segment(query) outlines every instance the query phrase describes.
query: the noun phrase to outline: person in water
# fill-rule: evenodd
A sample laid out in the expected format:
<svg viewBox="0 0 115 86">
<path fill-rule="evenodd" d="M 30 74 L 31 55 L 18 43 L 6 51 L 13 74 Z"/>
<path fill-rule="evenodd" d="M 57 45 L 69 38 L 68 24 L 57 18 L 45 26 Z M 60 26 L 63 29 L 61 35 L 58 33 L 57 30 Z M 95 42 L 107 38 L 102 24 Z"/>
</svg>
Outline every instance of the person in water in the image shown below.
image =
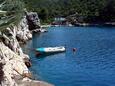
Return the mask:
<svg viewBox="0 0 115 86">
<path fill-rule="evenodd" d="M 73 48 L 72 51 L 75 52 L 78 50 L 75 48 Z"/>
</svg>

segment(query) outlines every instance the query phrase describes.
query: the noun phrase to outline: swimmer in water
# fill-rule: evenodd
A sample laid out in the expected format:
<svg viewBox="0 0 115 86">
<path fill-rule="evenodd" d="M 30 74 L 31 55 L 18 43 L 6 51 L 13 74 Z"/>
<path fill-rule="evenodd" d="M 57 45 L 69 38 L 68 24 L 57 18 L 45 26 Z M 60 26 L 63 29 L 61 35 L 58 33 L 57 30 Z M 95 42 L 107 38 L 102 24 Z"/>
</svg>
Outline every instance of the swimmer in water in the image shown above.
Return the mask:
<svg viewBox="0 0 115 86">
<path fill-rule="evenodd" d="M 78 50 L 75 48 L 73 48 L 72 51 L 75 52 Z"/>
</svg>

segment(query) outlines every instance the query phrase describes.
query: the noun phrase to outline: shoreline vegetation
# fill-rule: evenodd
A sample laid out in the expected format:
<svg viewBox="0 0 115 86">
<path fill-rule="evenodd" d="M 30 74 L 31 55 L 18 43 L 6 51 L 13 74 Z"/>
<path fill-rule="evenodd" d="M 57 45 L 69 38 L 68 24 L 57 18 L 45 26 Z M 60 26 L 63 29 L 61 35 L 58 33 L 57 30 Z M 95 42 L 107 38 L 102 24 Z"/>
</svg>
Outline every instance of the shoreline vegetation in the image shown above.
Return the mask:
<svg viewBox="0 0 115 86">
<path fill-rule="evenodd" d="M 115 0 L 85 0 L 55 0 L 32 0 L 34 1 L 29 0 L 25 0 L 25 5 L 26 3 L 27 9 L 28 9 L 32 11 L 34 11 L 38 13 L 40 20 L 41 18 L 41 23 L 49 23 L 47 24 L 54 22 L 55 18 L 64 18 L 68 20 L 71 24 L 76 23 L 84 23 L 93 24 L 91 23 L 96 24 L 105 24 L 109 22 L 109 24 L 110 22 L 112 26 L 115 21 L 115 15 L 114 17 L 115 11 Z"/>
<path fill-rule="evenodd" d="M 106 23 L 100 24 L 94 23 L 96 24 L 88 23 L 77 23 L 73 25 L 71 24 L 66 25 L 64 24 L 65 25 L 61 24 L 62 25 L 58 24 L 54 25 L 49 24 L 41 25 L 41 28 L 45 28 L 54 27 L 63 26 L 67 26 L 72 27 L 70 26 L 74 27 L 72 26 L 77 27 L 85 27 L 89 26 L 87 27 L 94 26 L 99 26 L 106 27 L 104 26 L 109 27 L 115 27 L 115 23 L 114 22 L 112 23 Z"/>
<path fill-rule="evenodd" d="M 106 23 L 77 23 L 72 26 L 105 26 L 110 27 L 115 26 L 115 22 L 110 22 Z"/>
</svg>

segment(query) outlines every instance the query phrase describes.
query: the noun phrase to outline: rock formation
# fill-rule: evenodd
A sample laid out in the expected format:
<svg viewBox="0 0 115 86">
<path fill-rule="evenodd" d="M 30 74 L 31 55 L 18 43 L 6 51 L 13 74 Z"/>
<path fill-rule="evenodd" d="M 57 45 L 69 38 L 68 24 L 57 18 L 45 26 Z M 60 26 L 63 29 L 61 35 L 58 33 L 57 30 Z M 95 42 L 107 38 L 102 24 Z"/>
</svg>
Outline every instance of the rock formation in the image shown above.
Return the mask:
<svg viewBox="0 0 115 86">
<path fill-rule="evenodd" d="M 0 38 L 0 84 L 1 84 L 0 86 L 51 86 L 51 85 L 45 82 L 41 81 L 35 81 L 30 79 L 32 76 L 30 72 L 27 67 L 27 66 L 31 66 L 31 63 L 29 61 L 29 56 L 23 53 L 23 52 L 20 46 L 19 41 L 25 42 L 33 37 L 32 36 L 32 35 L 30 31 L 29 30 L 30 25 L 27 25 L 31 23 L 28 23 L 28 21 L 27 16 L 24 16 L 19 24 L 19 25 L 15 26 L 17 25 L 12 25 L 11 27 L 7 27 L 4 31 L 0 33 L 1 37 Z M 41 24 L 36 23 L 38 25 L 35 26 L 40 25 Z M 36 20 L 34 21 L 39 21 L 35 18 Z M 34 22 L 33 26 L 35 24 L 35 22 Z"/>
<path fill-rule="evenodd" d="M 40 20 L 36 12 L 26 12 L 27 22 L 28 20 L 29 30 L 31 30 L 40 29 L 41 25 L 40 27 Z"/>
</svg>

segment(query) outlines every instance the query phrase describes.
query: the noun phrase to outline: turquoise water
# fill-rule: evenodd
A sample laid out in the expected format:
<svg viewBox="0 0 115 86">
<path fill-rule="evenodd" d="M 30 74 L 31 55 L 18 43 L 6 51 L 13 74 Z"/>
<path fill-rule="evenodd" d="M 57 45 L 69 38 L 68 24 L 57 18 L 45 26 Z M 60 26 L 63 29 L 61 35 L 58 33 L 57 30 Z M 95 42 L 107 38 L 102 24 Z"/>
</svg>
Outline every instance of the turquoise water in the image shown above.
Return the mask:
<svg viewBox="0 0 115 86">
<path fill-rule="evenodd" d="M 24 47 L 28 47 L 35 48 L 42 47 L 55 46 L 66 45 L 67 49 L 68 50 L 64 53 L 61 53 L 53 55 L 47 56 L 43 56 L 42 58 L 36 57 L 34 52 L 30 51 L 28 51 L 29 54 L 31 58 L 32 64 L 33 64 L 31 68 L 30 68 L 33 72 L 37 79 L 43 80 L 53 84 L 56 86 L 115 86 L 115 28 L 105 27 L 50 27 L 47 33 L 45 33 L 37 34 L 39 33 L 33 34 L 33 39 Z M 73 47 L 77 48 L 77 52 L 75 53 L 72 52 L 72 48 L 75 48 Z"/>
</svg>

